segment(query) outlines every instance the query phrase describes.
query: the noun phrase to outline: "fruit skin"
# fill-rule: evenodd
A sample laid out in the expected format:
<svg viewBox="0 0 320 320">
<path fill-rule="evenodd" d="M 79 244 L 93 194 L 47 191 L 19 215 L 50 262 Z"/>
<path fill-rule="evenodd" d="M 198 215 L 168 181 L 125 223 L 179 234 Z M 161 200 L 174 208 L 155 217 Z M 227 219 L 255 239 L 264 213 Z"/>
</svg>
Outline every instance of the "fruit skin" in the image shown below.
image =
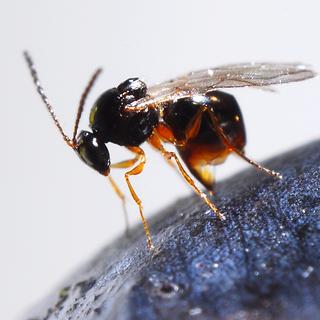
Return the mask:
<svg viewBox="0 0 320 320">
<path fill-rule="evenodd" d="M 266 161 L 266 165 L 282 173 L 284 179 L 276 180 L 250 168 L 217 185 L 216 204 L 227 216 L 226 222 L 218 221 L 197 196 L 189 196 L 151 218 L 151 227 L 157 249 L 151 253 L 146 249 L 144 233 L 140 225 L 133 229 L 129 238 L 122 236 L 103 250 L 56 290 L 49 299 L 36 309 L 32 310 L 28 319 L 95 319 L 219 319 L 317 319 L 320 310 L 320 217 L 320 140 Z"/>
</svg>

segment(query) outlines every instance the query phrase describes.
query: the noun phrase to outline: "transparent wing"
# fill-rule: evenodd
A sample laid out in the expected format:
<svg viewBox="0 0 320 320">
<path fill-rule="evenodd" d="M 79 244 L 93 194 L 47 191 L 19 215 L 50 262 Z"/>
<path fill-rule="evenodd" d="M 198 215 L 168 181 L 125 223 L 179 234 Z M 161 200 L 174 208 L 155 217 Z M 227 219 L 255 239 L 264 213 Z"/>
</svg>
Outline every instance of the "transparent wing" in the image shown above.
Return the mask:
<svg viewBox="0 0 320 320">
<path fill-rule="evenodd" d="M 310 66 L 300 63 L 244 63 L 240 64 L 234 64 L 226 65 L 215 68 L 205 69 L 191 72 L 174 79 L 149 87 L 147 97 L 139 100 L 128 106 L 128 108 L 135 107 L 134 109 L 141 108 L 145 108 L 146 106 L 166 103 L 168 101 L 187 96 L 198 94 L 202 94 L 220 88 L 255 87 L 263 87 L 291 82 L 300 81 L 314 77 L 317 74 L 312 70 Z"/>
</svg>

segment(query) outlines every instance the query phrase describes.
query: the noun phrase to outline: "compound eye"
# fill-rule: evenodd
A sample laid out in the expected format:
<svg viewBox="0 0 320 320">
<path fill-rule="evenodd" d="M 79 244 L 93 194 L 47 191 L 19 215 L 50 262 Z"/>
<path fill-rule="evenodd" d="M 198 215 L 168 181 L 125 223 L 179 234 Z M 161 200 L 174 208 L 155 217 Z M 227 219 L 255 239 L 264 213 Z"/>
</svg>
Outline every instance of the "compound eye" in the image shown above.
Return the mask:
<svg viewBox="0 0 320 320">
<path fill-rule="evenodd" d="M 106 176 L 109 174 L 110 168 L 110 157 L 109 152 L 105 144 L 100 140 L 92 133 L 87 131 L 81 131 L 78 137 L 77 142 L 77 147 L 76 151 L 81 160 L 89 166 L 100 173 Z"/>
<path fill-rule="evenodd" d="M 136 99 L 140 99 L 146 96 L 147 91 L 147 87 L 145 83 L 138 78 L 129 78 L 118 86 L 117 88 L 120 93 L 125 95 L 126 96 L 133 96 L 135 100 Z"/>
</svg>

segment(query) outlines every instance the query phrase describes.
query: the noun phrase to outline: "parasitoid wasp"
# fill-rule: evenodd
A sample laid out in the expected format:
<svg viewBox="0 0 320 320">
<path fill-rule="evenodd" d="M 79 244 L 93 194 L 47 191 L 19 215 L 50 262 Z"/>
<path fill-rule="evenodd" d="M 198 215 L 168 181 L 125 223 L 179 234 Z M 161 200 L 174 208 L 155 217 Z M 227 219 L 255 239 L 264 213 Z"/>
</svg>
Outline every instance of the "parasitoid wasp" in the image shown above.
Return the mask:
<svg viewBox="0 0 320 320">
<path fill-rule="evenodd" d="M 234 153 L 258 169 L 273 177 L 281 179 L 281 174 L 264 167 L 246 156 L 244 152 L 246 141 L 245 127 L 239 105 L 233 96 L 217 89 L 243 87 L 251 87 L 264 88 L 273 85 L 305 80 L 316 76 L 315 72 L 308 66 L 301 63 L 249 63 L 233 64 L 191 72 L 174 79 L 149 87 L 138 78 L 129 78 L 116 87 L 103 92 L 95 102 L 90 113 L 90 123 L 91 131 L 81 131 L 78 136 L 78 127 L 86 99 L 97 78 L 102 70 L 98 68 L 91 78 L 81 97 L 76 116 L 72 138 L 66 135 L 40 83 L 33 61 L 28 53 L 24 51 L 24 56 L 39 94 L 46 106 L 55 124 L 68 146 L 74 150 L 83 162 L 104 176 L 108 177 L 111 184 L 125 207 L 124 195 L 110 175 L 110 168 L 127 169 L 125 179 L 132 197 L 138 206 L 149 249 L 154 248 L 148 224 L 144 217 L 142 202 L 131 184 L 130 177 L 142 173 L 146 160 L 145 154 L 140 145 L 146 141 L 164 156 L 168 162 L 176 167 L 184 179 L 220 219 L 226 219 L 211 199 L 195 183 L 182 164 L 181 159 L 194 177 L 210 192 L 213 188 L 215 180 L 211 168 L 224 162 L 230 153 Z M 134 158 L 117 163 L 111 164 L 107 143 L 113 143 L 127 148 L 135 154 Z M 181 158 L 174 152 L 167 151 L 163 143 L 172 143 L 176 148 Z"/>
</svg>

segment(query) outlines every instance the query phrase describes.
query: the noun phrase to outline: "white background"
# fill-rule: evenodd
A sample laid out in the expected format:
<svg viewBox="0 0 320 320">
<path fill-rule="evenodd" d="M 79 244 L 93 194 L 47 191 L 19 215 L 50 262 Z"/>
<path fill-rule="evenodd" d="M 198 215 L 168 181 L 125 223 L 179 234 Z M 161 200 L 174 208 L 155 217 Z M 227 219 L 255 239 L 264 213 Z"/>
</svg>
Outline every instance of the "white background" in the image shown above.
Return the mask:
<svg viewBox="0 0 320 320">
<path fill-rule="evenodd" d="M 139 76 L 150 84 L 196 69 L 228 63 L 251 61 L 300 61 L 312 64 L 316 70 L 320 70 L 319 1 L 168 1 L 70 1 L 1 1 L 0 5 L 1 65 L 0 70 L 1 156 L 0 247 L 1 319 L 11 319 L 22 315 L 25 310 L 47 293 L 78 265 L 90 257 L 124 229 L 121 205 L 104 178 L 85 166 L 63 142 L 35 91 L 21 54 L 23 49 L 28 49 L 32 54 L 44 86 L 66 131 L 71 133 L 76 108 L 81 92 L 95 67 L 104 66 L 104 72 L 89 98 L 80 128 L 87 128 L 89 110 L 96 97 L 105 90 L 132 76 Z M 319 79 L 299 83 L 281 86 L 276 94 L 250 89 L 232 90 L 241 106 L 247 126 L 248 141 L 247 154 L 259 161 L 319 137 L 320 98 Z M 188 187 L 156 153 L 146 146 L 149 161 L 143 174 L 133 179 L 137 191 L 143 199 L 147 217 L 181 197 L 191 193 Z M 248 166 L 237 158 L 232 158 L 217 169 L 218 179 Z M 128 158 L 130 154 L 118 147 L 110 146 L 112 161 Z M 130 223 L 136 223 L 139 219 L 137 209 L 129 198 Z M 113 175 L 127 193 L 121 171 Z"/>
</svg>

